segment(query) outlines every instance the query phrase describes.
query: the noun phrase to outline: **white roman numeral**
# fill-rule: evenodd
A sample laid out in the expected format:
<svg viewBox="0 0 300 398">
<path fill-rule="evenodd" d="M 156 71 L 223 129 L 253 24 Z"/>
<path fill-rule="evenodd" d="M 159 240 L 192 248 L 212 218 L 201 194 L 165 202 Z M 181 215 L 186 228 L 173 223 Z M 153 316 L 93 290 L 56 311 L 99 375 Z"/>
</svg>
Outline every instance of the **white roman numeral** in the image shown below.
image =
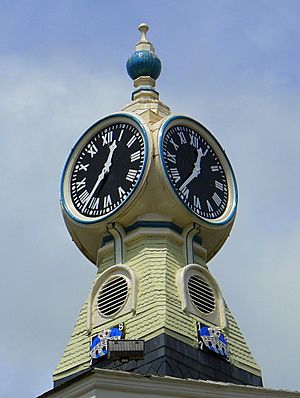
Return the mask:
<svg viewBox="0 0 300 398">
<path fill-rule="evenodd" d="M 201 205 L 200 200 L 197 196 L 194 195 L 193 199 L 194 201 L 194 207 L 199 208 L 197 209 L 201 209 Z"/>
<path fill-rule="evenodd" d="M 111 141 L 112 143 L 113 137 L 113 131 L 108 131 L 110 132 L 106 132 L 102 134 L 102 139 L 103 141 L 102 146 L 103 146 L 110 143 Z"/>
<path fill-rule="evenodd" d="M 84 192 L 83 191 L 79 197 L 80 200 L 83 205 L 87 200 L 89 196 L 89 193 L 86 189 Z"/>
<path fill-rule="evenodd" d="M 203 154 L 203 152 L 202 148 L 199 148 L 199 150 L 201 153 L 201 157 L 205 157 L 208 152 L 208 150 L 207 148 Z"/>
<path fill-rule="evenodd" d="M 171 137 L 170 142 L 174 147 L 175 150 L 177 151 L 179 147 L 179 145 L 174 142 L 173 137 L 172 139 Z"/>
<path fill-rule="evenodd" d="M 120 198 L 124 196 L 126 193 L 121 186 L 119 188 L 118 186 L 118 190 L 119 196 Z"/>
<path fill-rule="evenodd" d="M 139 150 L 135 152 L 130 155 L 131 162 L 134 162 L 138 160 L 139 158 L 140 160 L 141 153 L 140 155 L 140 150 Z"/>
<path fill-rule="evenodd" d="M 128 144 L 126 144 L 129 149 L 136 140 L 138 138 L 136 136 L 132 136 L 131 139 L 126 143 Z"/>
<path fill-rule="evenodd" d="M 171 162 L 175 164 L 176 164 L 176 155 L 171 154 L 168 150 L 167 152 L 167 159 Z"/>
<path fill-rule="evenodd" d="M 80 190 L 85 188 L 86 184 L 86 177 L 85 177 L 80 181 L 76 182 L 76 185 L 77 191 L 81 191 Z"/>
<path fill-rule="evenodd" d="M 219 166 L 215 165 L 213 165 L 212 167 L 211 165 L 211 169 L 214 173 L 215 172 L 219 171 Z"/>
<path fill-rule="evenodd" d="M 223 191 L 224 188 L 223 183 L 218 182 L 220 181 L 215 180 L 215 187 L 220 190 Z"/>
<path fill-rule="evenodd" d="M 111 206 L 112 204 L 111 196 L 109 195 L 108 195 L 104 197 L 104 208 Z"/>
<path fill-rule="evenodd" d="M 187 199 L 188 199 L 189 195 L 189 189 L 185 186 L 180 190 L 183 196 Z"/>
<path fill-rule="evenodd" d="M 84 165 L 81 163 L 78 168 L 78 171 L 84 170 L 86 172 L 88 168 L 89 164 Z"/>
<path fill-rule="evenodd" d="M 126 180 L 133 182 L 136 177 L 136 176 L 138 172 L 138 171 L 133 169 L 129 169 L 128 174 L 127 172 Z"/>
<path fill-rule="evenodd" d="M 124 131 L 124 129 L 122 129 L 119 136 L 118 141 L 120 141 L 123 135 Z"/>
<path fill-rule="evenodd" d="M 207 207 L 209 212 L 213 212 L 214 210 L 211 205 L 209 201 L 207 200 L 206 199 Z"/>
<path fill-rule="evenodd" d="M 177 168 L 170 168 L 170 172 L 173 179 L 174 179 L 175 183 L 177 183 L 181 178 L 180 176 Z"/>
<path fill-rule="evenodd" d="M 222 201 L 222 200 L 218 195 L 217 193 L 214 193 L 212 197 L 212 198 L 218 207 L 219 207 Z"/>
<path fill-rule="evenodd" d="M 199 147 L 199 141 L 198 137 L 194 136 L 195 135 L 190 134 L 190 145 L 194 146 L 197 150 Z"/>
<path fill-rule="evenodd" d="M 91 144 L 89 144 L 87 150 L 86 148 L 86 152 L 90 154 L 92 159 L 93 157 L 98 151 L 98 150 L 94 143 Z"/>
<path fill-rule="evenodd" d="M 89 208 L 90 207 L 92 209 L 98 209 L 99 207 L 99 203 L 100 199 L 95 197 L 92 198 Z"/>
<path fill-rule="evenodd" d="M 182 131 L 180 131 L 177 133 L 180 139 L 181 144 L 185 144 L 187 142 L 184 134 Z"/>
</svg>

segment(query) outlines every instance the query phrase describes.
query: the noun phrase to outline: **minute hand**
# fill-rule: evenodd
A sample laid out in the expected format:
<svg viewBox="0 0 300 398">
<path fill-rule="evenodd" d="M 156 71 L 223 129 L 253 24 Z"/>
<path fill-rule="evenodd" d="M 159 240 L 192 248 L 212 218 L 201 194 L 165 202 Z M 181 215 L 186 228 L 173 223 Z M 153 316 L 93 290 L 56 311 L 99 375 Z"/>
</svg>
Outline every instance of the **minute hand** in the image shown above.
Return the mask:
<svg viewBox="0 0 300 398">
<path fill-rule="evenodd" d="M 199 148 L 197 152 L 198 152 L 197 158 L 194 164 L 194 168 L 191 174 L 186 180 L 180 187 L 179 190 L 182 191 L 192 180 L 200 175 L 201 171 L 201 161 L 204 156 L 206 156 L 208 150 L 207 148 L 203 154 L 202 148 Z"/>
<path fill-rule="evenodd" d="M 110 146 L 109 148 L 110 150 L 108 157 L 100 174 L 99 174 L 96 182 L 84 205 L 82 209 L 82 211 L 84 211 L 94 194 L 102 180 L 104 179 L 105 174 L 107 174 L 112 164 L 112 157 L 114 152 L 117 147 L 116 141 L 114 141 Z"/>
</svg>

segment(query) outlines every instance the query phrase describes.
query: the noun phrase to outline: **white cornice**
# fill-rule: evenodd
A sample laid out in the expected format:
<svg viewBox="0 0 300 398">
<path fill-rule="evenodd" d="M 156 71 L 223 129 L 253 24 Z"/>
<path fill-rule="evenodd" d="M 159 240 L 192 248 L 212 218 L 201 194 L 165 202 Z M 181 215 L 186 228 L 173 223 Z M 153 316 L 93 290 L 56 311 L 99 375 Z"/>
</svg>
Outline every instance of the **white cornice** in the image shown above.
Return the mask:
<svg viewBox="0 0 300 398">
<path fill-rule="evenodd" d="M 150 398 L 170 397 L 175 398 L 258 398 L 264 397 L 277 398 L 300 397 L 300 392 L 268 389 L 260 387 L 244 386 L 227 383 L 205 381 L 201 380 L 193 380 L 189 379 L 185 380 L 171 377 L 163 377 L 155 376 L 147 377 L 127 372 L 99 369 L 95 369 L 90 373 L 68 382 L 63 386 L 43 394 L 40 398 L 53 397 L 76 398 L 96 398 L 100 397 L 111 398 L 130 398 L 146 396 Z"/>
</svg>

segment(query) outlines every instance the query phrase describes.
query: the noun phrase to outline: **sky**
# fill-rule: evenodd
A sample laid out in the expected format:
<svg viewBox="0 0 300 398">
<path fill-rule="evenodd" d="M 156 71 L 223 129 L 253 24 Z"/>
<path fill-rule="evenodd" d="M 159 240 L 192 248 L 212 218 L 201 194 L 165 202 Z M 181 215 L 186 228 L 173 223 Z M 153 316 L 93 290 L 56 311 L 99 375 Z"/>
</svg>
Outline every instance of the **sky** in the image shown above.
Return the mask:
<svg viewBox="0 0 300 398">
<path fill-rule="evenodd" d="M 76 0 L 0 0 L 0 148 L 1 262 L 0 295 L 1 302 L 0 355 L 0 397 L 34 397 L 52 388 L 52 373 L 61 357 L 81 307 L 89 291 L 96 269 L 73 244 L 62 219 L 59 203 L 59 186 L 62 169 L 71 149 L 83 131 L 103 116 L 118 111 L 130 101 L 133 85 L 126 73 L 126 61 L 140 37 L 136 27 L 142 22 L 150 24 L 149 39 L 155 46 L 164 67 L 157 85 L 161 100 L 175 113 L 185 114 L 198 120 L 214 134 L 225 149 L 236 174 L 239 191 L 238 215 L 231 235 L 222 249 L 209 265 L 220 286 L 227 303 L 234 314 L 250 348 L 263 371 L 264 385 L 269 388 L 300 390 L 300 317 L 299 313 L 300 287 L 299 248 L 300 244 L 299 179 L 300 117 L 300 2 L 291 0 L 214 0 L 176 0 L 128 1 Z"/>
</svg>

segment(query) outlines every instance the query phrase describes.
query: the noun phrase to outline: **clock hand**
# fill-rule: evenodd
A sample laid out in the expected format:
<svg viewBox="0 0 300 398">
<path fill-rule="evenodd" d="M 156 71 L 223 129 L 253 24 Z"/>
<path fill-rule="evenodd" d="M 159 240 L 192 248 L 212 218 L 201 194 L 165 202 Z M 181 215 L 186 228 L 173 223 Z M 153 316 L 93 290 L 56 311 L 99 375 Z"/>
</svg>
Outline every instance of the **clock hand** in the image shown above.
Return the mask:
<svg viewBox="0 0 300 398">
<path fill-rule="evenodd" d="M 102 180 L 104 179 L 105 174 L 108 174 L 111 166 L 112 164 L 112 157 L 114 152 L 117 147 L 116 140 L 110 145 L 109 149 L 110 151 L 107 159 L 101 172 L 98 176 L 97 180 L 91 192 L 86 200 L 82 209 L 82 211 L 84 211 L 94 194 Z"/>
<path fill-rule="evenodd" d="M 104 167 L 101 172 L 98 176 L 97 180 L 91 192 L 86 200 L 82 209 L 82 211 L 84 211 L 94 194 L 102 180 L 103 180 L 106 173 L 106 169 Z"/>
<path fill-rule="evenodd" d="M 104 167 L 104 168 L 108 174 L 110 168 L 112 164 L 112 157 L 114 152 L 117 147 L 116 140 L 114 140 L 114 141 L 110 146 L 109 148 L 110 150 L 107 161 L 105 162 Z"/>
<path fill-rule="evenodd" d="M 195 161 L 193 170 L 191 174 L 184 183 L 180 186 L 179 190 L 182 191 L 192 180 L 200 175 L 201 171 L 201 161 L 203 157 L 205 157 L 208 151 L 208 149 L 207 148 L 203 154 L 202 148 L 199 148 L 197 152 L 198 152 L 196 161 Z"/>
<path fill-rule="evenodd" d="M 201 172 L 201 161 L 203 157 L 205 157 L 208 151 L 208 149 L 207 148 L 203 154 L 203 152 L 201 147 L 197 150 L 198 154 L 196 161 L 194 165 L 194 171 L 195 169 L 197 173 L 197 177 Z"/>
</svg>

